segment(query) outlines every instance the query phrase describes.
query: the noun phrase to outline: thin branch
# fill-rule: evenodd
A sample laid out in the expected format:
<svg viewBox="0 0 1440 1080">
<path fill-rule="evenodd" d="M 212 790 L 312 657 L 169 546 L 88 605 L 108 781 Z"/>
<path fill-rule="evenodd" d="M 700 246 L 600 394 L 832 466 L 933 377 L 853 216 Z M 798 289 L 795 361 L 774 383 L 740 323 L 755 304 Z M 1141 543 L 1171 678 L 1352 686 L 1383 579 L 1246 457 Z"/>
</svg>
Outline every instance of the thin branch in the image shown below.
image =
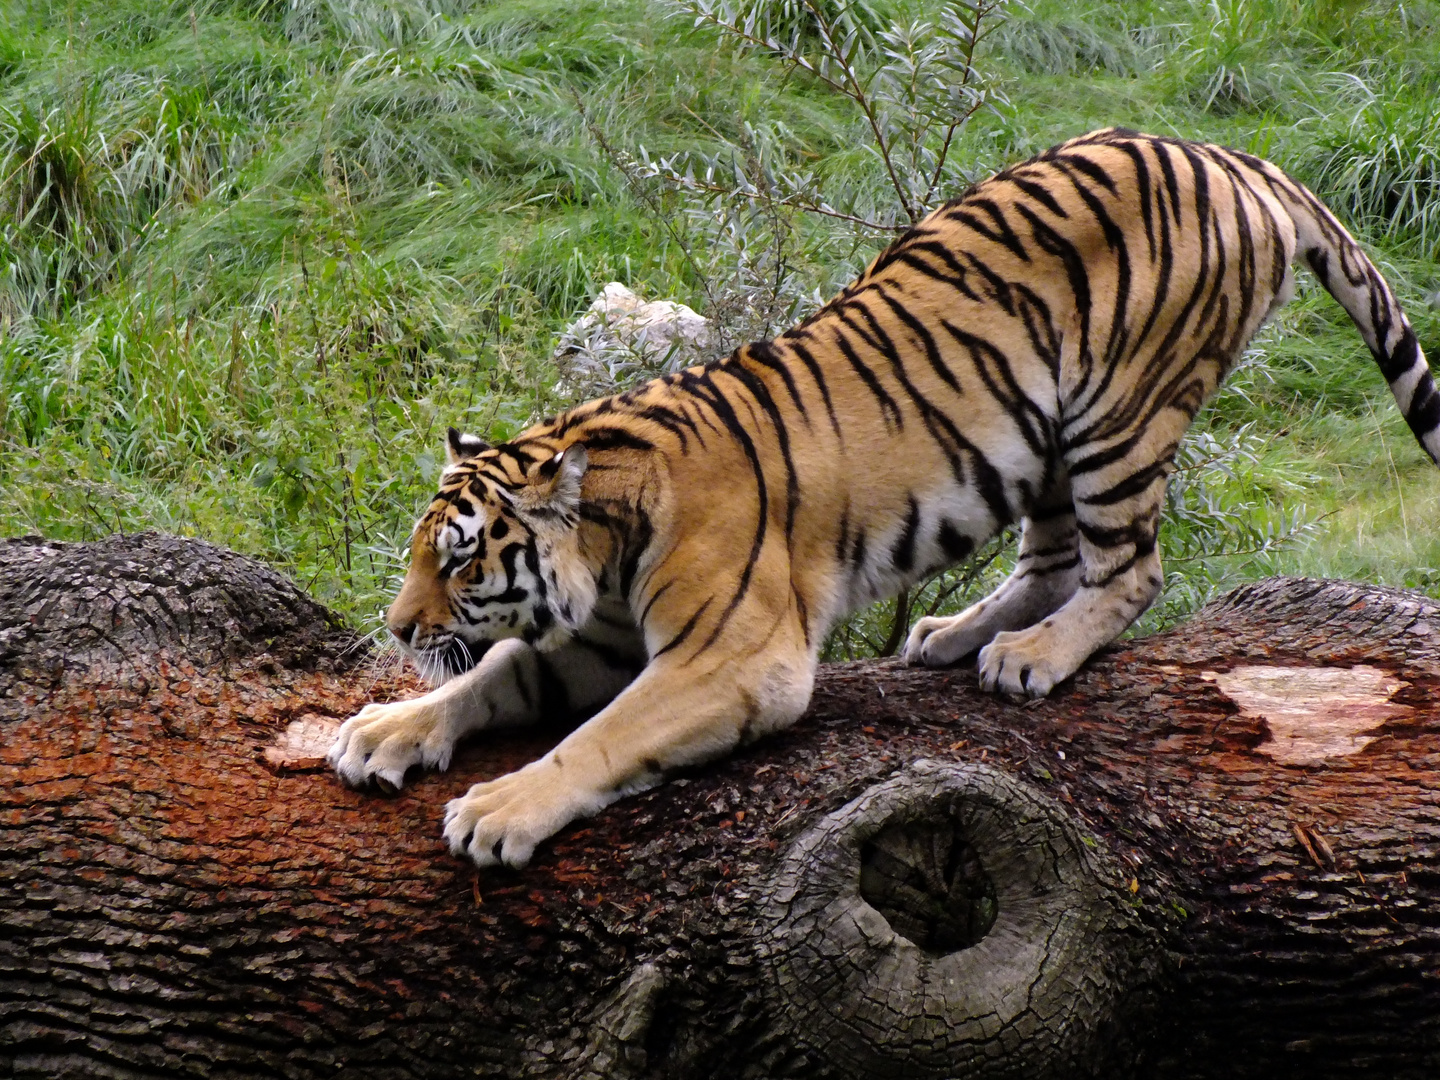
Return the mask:
<svg viewBox="0 0 1440 1080">
<path fill-rule="evenodd" d="M 962 588 L 966 588 L 976 583 L 984 571 L 990 567 L 1009 546 L 1009 538 L 1002 535 L 1002 542 L 996 543 L 988 554 L 978 561 L 972 561 L 968 563 L 962 576 L 944 589 L 931 601 L 926 610 L 926 616 L 934 616 L 944 602 Z"/>
<path fill-rule="evenodd" d="M 945 138 L 938 156 L 935 170 L 926 189 L 925 204 L 929 206 L 939 183 L 955 131 L 966 123 L 981 106 L 982 102 L 978 100 L 959 117 L 951 121 L 947 128 Z M 971 28 L 965 59 L 965 71 L 957 90 L 963 91 L 970 83 L 975 72 L 973 61 L 981 36 L 981 21 L 1003 5 L 1004 0 L 987 8 L 983 3 L 976 5 L 974 22 Z"/>
<path fill-rule="evenodd" d="M 908 629 L 912 603 L 910 589 L 904 589 L 896 596 L 896 607 L 890 631 L 878 655 L 884 657 L 892 656 L 896 652 Z"/>
<path fill-rule="evenodd" d="M 706 271 L 702 268 L 685 239 L 680 236 L 671 222 L 671 215 L 665 213 L 655 201 L 648 190 L 632 174 L 624 155 L 610 144 L 603 131 L 592 119 L 580 95 L 572 89 L 572 96 L 588 131 L 606 156 L 621 173 L 632 192 L 650 211 L 652 215 L 670 235 L 695 273 L 710 305 L 715 308 L 719 302 L 712 288 Z"/>
<path fill-rule="evenodd" d="M 904 186 L 895 171 L 890 148 L 882 132 L 873 105 L 848 60 L 834 38 L 833 31 L 814 0 L 804 0 L 807 8 L 811 11 L 828 52 L 836 59 L 853 89 L 846 93 L 861 109 L 870 127 L 893 187 L 912 225 L 918 221 L 919 217 Z"/>
<path fill-rule="evenodd" d="M 679 187 L 708 193 L 739 196 L 757 203 L 778 205 L 833 218 L 873 230 L 885 232 L 902 232 L 909 228 L 909 224 L 883 224 L 835 210 L 825 205 L 802 200 L 777 197 L 770 193 L 753 192 L 673 174 L 657 173 L 653 174 Z"/>
<path fill-rule="evenodd" d="M 780 43 L 778 39 L 758 37 L 739 24 L 726 22 L 704 8 L 679 0 L 682 6 L 695 17 L 697 25 L 703 22 L 725 31 L 744 43 L 776 53 L 784 61 L 811 74 L 833 90 L 847 97 L 852 97 L 849 89 L 842 83 L 825 74 L 806 58 L 791 47 Z"/>
<path fill-rule="evenodd" d="M 982 106 L 984 101 L 976 101 L 961 115 L 953 119 L 947 126 L 945 137 L 937 157 L 936 167 L 927 188 L 925 196 L 925 205 L 929 206 L 935 195 L 952 143 L 955 132 L 965 125 Z"/>
</svg>

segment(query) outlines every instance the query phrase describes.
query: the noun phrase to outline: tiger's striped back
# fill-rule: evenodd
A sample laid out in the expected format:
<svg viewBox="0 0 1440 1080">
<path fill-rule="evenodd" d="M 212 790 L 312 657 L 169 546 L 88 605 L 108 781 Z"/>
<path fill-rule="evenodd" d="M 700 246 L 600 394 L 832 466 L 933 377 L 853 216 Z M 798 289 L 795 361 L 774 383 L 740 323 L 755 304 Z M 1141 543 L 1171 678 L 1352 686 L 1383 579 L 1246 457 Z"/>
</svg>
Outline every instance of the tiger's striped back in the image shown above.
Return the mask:
<svg viewBox="0 0 1440 1080">
<path fill-rule="evenodd" d="M 1067 589 L 1066 571 L 1085 565 L 1075 585 L 1094 591 L 1130 574 L 1125 614 L 1099 620 L 1109 640 L 1149 601 L 1161 582 L 1154 552 L 1161 495 L 1182 433 L 1264 320 L 1289 297 L 1297 251 L 1354 316 L 1422 444 L 1436 456 L 1440 403 L 1414 336 L 1386 283 L 1339 223 L 1306 189 L 1263 160 L 1223 148 L 1108 129 L 1081 137 L 1002 173 L 941 208 L 882 252 L 856 282 L 804 323 L 773 340 L 564 416 L 547 432 L 557 445 L 617 427 L 665 451 L 677 497 L 713 501 L 724 490 L 727 523 L 704 534 L 725 537 L 747 556 L 728 570 L 731 593 L 658 647 L 713 643 L 762 571 L 767 549 L 782 555 L 797 589 L 792 604 L 813 645 L 821 624 L 961 557 L 1006 524 L 1025 519 L 1039 542 L 1026 545 L 1022 569 Z M 1012 622 L 1039 614 L 1033 602 L 990 632 L 1022 630 Z M 705 600 L 674 597 L 670 601 L 693 616 Z M 653 589 L 672 580 L 658 569 Z"/>
</svg>

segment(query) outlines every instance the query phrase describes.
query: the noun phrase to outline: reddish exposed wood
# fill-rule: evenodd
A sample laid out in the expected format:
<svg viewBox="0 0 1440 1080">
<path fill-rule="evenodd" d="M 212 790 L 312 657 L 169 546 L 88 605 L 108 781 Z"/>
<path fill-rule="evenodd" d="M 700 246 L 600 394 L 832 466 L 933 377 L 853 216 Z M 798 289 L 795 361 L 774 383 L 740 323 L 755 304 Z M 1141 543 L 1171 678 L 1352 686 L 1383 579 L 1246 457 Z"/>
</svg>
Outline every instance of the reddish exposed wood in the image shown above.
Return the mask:
<svg viewBox="0 0 1440 1080">
<path fill-rule="evenodd" d="M 231 628 L 219 636 L 167 615 L 145 649 L 126 638 L 126 620 L 94 631 L 81 661 L 63 662 L 81 604 L 59 614 L 34 604 L 34 546 L 0 545 L 0 784 L 0 1075 L 353 1075 L 878 1076 L 788 1023 L 765 947 L 771 879 L 796 841 L 823 818 L 919 759 L 993 764 L 1066 808 L 1120 876 L 1113 890 L 1165 947 L 1160 978 L 1138 988 L 1112 1061 L 1090 1067 L 1145 1076 L 1435 1076 L 1440 1056 L 1440 610 L 1417 595 L 1338 583 L 1268 582 L 1237 591 L 1177 631 L 1107 650 L 1046 701 L 1020 706 L 977 693 L 973 671 L 911 671 L 892 661 L 827 668 L 797 728 L 563 831 L 524 872 L 476 872 L 443 852 L 438 822 L 445 800 L 540 753 L 557 730 L 505 735 L 468 745 L 447 774 L 419 776 L 393 799 L 345 789 L 302 752 L 266 762 L 265 752 L 292 722 L 342 718 L 373 697 L 414 691 L 404 675 L 376 671 L 282 582 L 198 544 L 165 555 L 248 575 L 243 596 L 218 599 L 199 574 L 178 601 Z M 1217 677 L 1244 666 L 1349 668 L 1365 664 L 1402 683 L 1355 752 L 1305 765 L 1276 760 L 1268 723 L 1226 696 Z M 111 593 L 152 587 L 88 549 L 55 545 L 47 559 L 71 567 L 54 588 L 80 588 L 88 560 Z M 262 601 L 276 598 L 290 619 L 249 636 Z M 1010 1058 L 1009 1072 L 1028 1076 L 1023 1051 Z M 160 558 L 140 540 L 136 558 Z"/>
</svg>

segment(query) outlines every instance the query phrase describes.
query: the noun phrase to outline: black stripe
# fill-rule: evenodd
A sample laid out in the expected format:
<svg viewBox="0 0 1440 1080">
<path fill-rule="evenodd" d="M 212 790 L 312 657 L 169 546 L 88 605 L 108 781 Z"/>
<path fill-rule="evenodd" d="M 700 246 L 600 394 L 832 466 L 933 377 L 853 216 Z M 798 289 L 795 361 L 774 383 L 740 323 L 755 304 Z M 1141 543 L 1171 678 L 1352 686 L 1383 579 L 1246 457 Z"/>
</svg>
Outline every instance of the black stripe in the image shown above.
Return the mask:
<svg viewBox="0 0 1440 1080">
<path fill-rule="evenodd" d="M 882 287 L 879 291 L 882 299 L 896 316 L 916 335 L 923 347 L 927 359 L 934 373 L 957 394 L 963 393 L 960 385 L 952 371 L 945 364 L 933 337 L 928 328 L 909 309 L 907 305 L 891 297 Z"/>
<path fill-rule="evenodd" d="M 1058 217 L 1064 219 L 1069 217 L 1068 213 L 1058 202 L 1048 188 L 1037 182 L 1018 176 L 1012 176 L 1007 178 L 1023 192 L 1042 205 L 1053 214 Z"/>
<path fill-rule="evenodd" d="M 1061 346 L 1061 336 L 1053 322 L 1049 308 L 1045 301 L 1025 285 L 1011 286 L 1019 298 L 1017 308 L 1035 353 L 1047 364 L 1053 378 L 1058 380 Z"/>
<path fill-rule="evenodd" d="M 1161 168 L 1163 182 L 1170 199 L 1170 207 L 1176 228 L 1183 227 L 1180 189 L 1176 174 L 1166 144 L 1163 140 L 1156 140 L 1154 145 L 1156 156 Z"/>
<path fill-rule="evenodd" d="M 1075 541 L 1075 533 L 1071 532 L 1063 542 L 1043 547 L 1039 547 L 1022 551 L 1019 561 L 1034 561 L 1059 555 L 1072 555 L 1076 552 Z"/>
<path fill-rule="evenodd" d="M 856 282 L 843 291 L 839 299 L 846 298 L 849 293 L 857 285 L 887 268 L 908 243 L 913 240 L 917 233 L 916 229 L 911 229 L 890 244 L 878 254 Z"/>
<path fill-rule="evenodd" d="M 909 507 L 903 528 L 892 551 L 891 561 L 895 567 L 905 574 L 914 568 L 915 551 L 921 521 L 920 506 L 912 494 L 907 496 Z"/>
<path fill-rule="evenodd" d="M 530 592 L 522 587 L 510 585 L 502 591 L 476 595 L 468 594 L 461 598 L 463 602 L 478 609 L 488 605 L 517 604 L 528 598 Z"/>
<path fill-rule="evenodd" d="M 998 302 L 1007 314 L 1014 318 L 1016 311 L 1016 304 L 1013 290 L 1009 282 L 991 269 L 985 262 L 972 253 L 966 252 L 966 258 L 976 272 L 983 277 L 990 290 L 990 298 L 992 302 Z"/>
<path fill-rule="evenodd" d="M 1163 479 L 1168 471 L 1169 454 L 1161 460 L 1154 462 L 1112 485 L 1104 491 L 1076 498 L 1076 502 L 1091 506 L 1112 505 L 1140 494 L 1149 489 L 1157 479 Z"/>
<path fill-rule="evenodd" d="M 1154 534 L 1152 530 L 1146 530 L 1144 521 L 1133 521 L 1117 528 L 1106 528 L 1077 518 L 1077 528 L 1086 541 L 1097 547 L 1109 549 L 1127 545 L 1134 545 L 1137 556 L 1147 554 L 1154 546 Z"/>
<path fill-rule="evenodd" d="M 1048 564 L 1044 566 L 1028 566 L 1019 572 L 1018 577 L 1043 578 L 1062 571 L 1074 568 L 1080 564 L 1079 553 L 1072 550 L 1072 554 L 1067 558 L 1059 562 Z"/>
<path fill-rule="evenodd" d="M 619 585 L 621 594 L 628 597 L 641 561 L 647 552 L 654 538 L 654 530 L 648 513 L 637 507 L 633 510 L 631 519 L 623 522 L 620 534 L 623 540 L 623 546 L 619 569 L 620 573 Z"/>
<path fill-rule="evenodd" d="M 942 519 L 938 530 L 937 539 L 946 555 L 952 562 L 957 562 L 969 556 L 974 548 L 974 543 L 969 537 L 961 533 L 949 519 Z"/>
<path fill-rule="evenodd" d="M 678 413 L 667 405 L 651 403 L 638 407 L 633 415 L 641 419 L 655 424 L 668 431 L 679 440 L 682 453 L 688 450 L 688 438 L 687 431 L 694 434 L 702 447 L 705 445 L 697 426 L 691 418 Z"/>
<path fill-rule="evenodd" d="M 892 425 L 897 432 L 903 430 L 903 418 L 897 403 L 883 387 L 873 372 L 861 359 L 844 334 L 838 329 L 835 334 L 835 342 L 852 368 L 870 390 L 877 400 L 888 430 Z"/>
<path fill-rule="evenodd" d="M 997 204 L 987 198 L 972 198 L 950 213 L 951 218 L 966 225 L 987 239 L 1003 246 L 1024 262 L 1030 262 L 1030 257 L 1020 239 Z M 977 208 L 989 216 L 995 223 L 993 228 L 982 222 L 980 218 L 969 212 L 970 207 Z"/>
<path fill-rule="evenodd" d="M 948 412 L 936 408 L 909 379 L 901 355 L 868 308 L 857 300 L 840 313 L 847 325 L 872 347 L 882 352 L 890 364 L 894 377 L 918 412 L 930 435 L 946 455 L 957 483 L 965 484 L 967 456 L 973 468 L 975 488 L 990 508 L 1000 527 L 1011 521 L 1011 513 L 1001 477 L 993 466 L 963 435 Z M 877 332 L 873 338 L 865 328 L 857 325 L 848 316 L 848 308 L 857 309 Z"/>
<path fill-rule="evenodd" d="M 1431 376 L 1427 373 L 1418 384 L 1409 410 L 1406 415 L 1407 424 L 1419 439 L 1440 427 L 1440 395 Z"/>
<path fill-rule="evenodd" d="M 1142 218 L 1146 233 L 1150 259 L 1153 264 L 1157 256 L 1152 207 L 1153 182 L 1142 149 L 1133 143 L 1121 142 L 1114 144 L 1131 159 L 1136 175 L 1136 187 L 1140 197 Z"/>
<path fill-rule="evenodd" d="M 903 254 L 903 262 L 918 272 L 949 285 L 972 301 L 982 302 L 980 295 L 971 289 L 966 279 L 968 271 L 956 259 L 951 251 L 943 245 L 937 243 L 933 245 L 919 246 Z M 922 252 L 940 259 L 953 273 L 943 273 L 920 257 Z"/>
<path fill-rule="evenodd" d="M 756 483 L 757 524 L 751 550 L 744 566 L 739 583 L 711 633 L 697 651 L 704 651 L 714 642 L 746 595 L 767 534 L 769 515 L 768 489 L 759 455 L 753 440 L 740 421 L 727 399 L 712 382 L 710 369 L 702 369 L 699 373 L 681 372 L 680 383 L 687 391 L 706 404 L 737 440 L 750 463 Z"/>
<path fill-rule="evenodd" d="M 748 391 L 772 423 L 786 471 L 786 486 L 787 492 L 785 530 L 787 546 L 793 535 L 794 523 L 800 499 L 798 480 L 791 449 L 788 429 L 764 380 L 738 363 L 720 364 L 716 369 L 716 374 L 725 374 L 737 380 Z M 762 504 L 761 513 L 768 513 L 768 508 Z"/>
<path fill-rule="evenodd" d="M 1418 341 L 1412 327 L 1406 326 L 1402 335 L 1394 350 L 1386 357 L 1382 351 L 1377 351 L 1377 359 L 1382 373 L 1388 382 L 1393 382 L 1405 374 L 1418 363 L 1419 353 Z"/>
<path fill-rule="evenodd" d="M 1055 158 L 1056 163 L 1076 169 L 1113 194 L 1117 193 L 1115 183 L 1108 173 L 1097 163 L 1082 154 L 1068 154 Z"/>
<path fill-rule="evenodd" d="M 744 358 L 775 372 L 782 380 L 793 403 L 808 427 L 810 423 L 808 412 L 800 395 L 792 373 L 771 342 L 757 342 L 747 346 L 741 351 Z"/>
<path fill-rule="evenodd" d="M 1117 363 L 1126 353 L 1128 337 L 1126 322 L 1131 276 L 1130 257 L 1124 234 L 1107 212 L 1103 203 L 1096 195 L 1072 176 L 1068 176 L 1077 192 L 1101 227 L 1109 248 L 1115 255 L 1117 279 L 1109 339 L 1103 356 L 1112 370 L 1118 370 Z M 1059 163 L 1063 167 L 1085 159 L 1079 158 L 1065 158 Z"/>
<path fill-rule="evenodd" d="M 842 434 L 826 381 L 821 368 L 808 348 L 794 340 L 786 342 L 788 346 L 806 367 L 821 393 L 833 430 L 839 438 Z"/>
<path fill-rule="evenodd" d="M 1162 367 L 1171 361 L 1173 347 L 1188 333 L 1195 333 L 1187 327 L 1190 316 L 1209 285 L 1210 295 L 1197 322 L 1203 323 L 1206 311 L 1218 299 L 1223 281 L 1223 273 L 1217 273 L 1211 266 L 1211 222 L 1208 178 L 1202 165 L 1186 145 L 1181 143 L 1180 148 L 1192 170 L 1200 256 L 1194 285 L 1178 317 L 1171 322 L 1164 337 L 1153 353 Z M 1124 414 L 1117 416 L 1113 409 L 1099 421 L 1113 430 L 1129 422 L 1126 418 L 1138 414 L 1142 407 L 1141 398 L 1155 389 L 1147 383 L 1137 387 Z M 1081 446 L 1093 439 L 1099 423 L 1092 423 L 1088 427 L 1066 432 L 1066 445 Z M 1196 352 L 1169 383 L 1172 387 L 1191 376 L 1194 365 L 1193 357 L 1204 354 Z M 1114 365 L 1101 380 L 1107 384 L 1114 373 Z M 1097 394 L 1091 396 L 1082 414 L 1099 398 Z M 1221 261 L 1223 269 L 1223 251 L 1218 251 Z M 1163 402 L 1169 399 L 1163 395 L 1158 399 Z"/>
<path fill-rule="evenodd" d="M 675 648 L 685 641 L 693 631 L 698 622 L 713 601 L 713 598 L 706 600 L 692 615 L 687 621 L 677 635 L 666 644 L 651 655 L 652 660 Z"/>
<path fill-rule="evenodd" d="M 1154 283 L 1149 314 L 1136 337 L 1134 344 L 1137 350 L 1144 344 L 1157 323 L 1169 295 L 1170 286 L 1174 273 L 1174 258 L 1170 212 L 1164 199 L 1156 198 L 1155 207 L 1159 228 L 1158 265 L 1153 276 Z"/>
<path fill-rule="evenodd" d="M 1082 370 L 1082 382 L 1088 378 L 1089 369 L 1093 364 L 1089 343 L 1091 304 L 1089 281 L 1084 261 L 1072 244 L 1027 208 L 1017 205 L 1017 210 L 1029 221 L 1035 241 L 1046 251 L 1055 256 L 1062 262 L 1075 299 L 1076 309 L 1081 321 L 1078 329 L 1079 345 L 1079 359 Z"/>
<path fill-rule="evenodd" d="M 1067 461 L 1067 470 L 1072 478 L 1076 476 L 1101 469 L 1128 456 L 1145 432 L 1142 427 L 1131 430 L 1126 437 L 1104 449 L 1094 449 L 1093 445 L 1081 443 L 1076 448 L 1091 449 L 1091 453 Z"/>
<path fill-rule="evenodd" d="M 1032 453 L 1041 458 L 1052 457 L 1055 441 L 1050 422 L 1041 409 L 1023 391 L 1004 353 L 985 339 L 969 333 L 942 318 L 941 324 L 951 336 L 969 352 L 975 369 L 993 396 L 1003 403 L 1020 430 Z M 994 376 L 993 371 L 999 371 L 999 380 Z"/>
<path fill-rule="evenodd" d="M 857 302 L 851 306 L 860 311 L 874 333 L 847 320 L 847 324 L 869 345 L 883 354 L 889 363 L 894 377 L 920 415 L 930 435 L 946 455 L 957 482 L 964 483 L 965 464 L 960 451 L 970 451 L 983 470 L 989 468 L 988 463 L 963 436 L 948 412 L 938 409 L 911 381 L 905 368 L 904 358 L 868 307 Z M 982 476 L 980 486 L 982 492 L 999 492 L 1001 510 L 996 515 L 1004 517 L 1003 485 L 998 485 L 998 473 L 995 484 L 987 484 Z"/>
<path fill-rule="evenodd" d="M 639 622 L 642 626 L 648 617 L 651 609 L 659 599 L 672 585 L 674 581 L 667 581 L 656 589 L 650 596 L 645 603 L 639 615 Z"/>
<path fill-rule="evenodd" d="M 506 575 L 507 587 L 515 585 L 516 576 L 516 562 L 524 550 L 523 544 L 512 544 L 502 549 L 499 558 Z M 529 542 L 533 543 L 533 539 Z"/>
<path fill-rule="evenodd" d="M 863 570 L 868 550 L 866 530 L 862 527 L 856 531 L 854 545 L 849 557 L 849 561 L 854 571 Z"/>
<path fill-rule="evenodd" d="M 584 428 L 581 441 L 587 451 L 630 450 L 646 452 L 654 450 L 654 444 L 646 439 L 622 428 L 606 426 L 598 427 L 588 425 Z"/>
<path fill-rule="evenodd" d="M 1082 573 L 1080 585 L 1084 588 L 1103 588 L 1116 578 L 1132 569 L 1135 565 L 1150 555 L 1155 546 L 1153 538 L 1146 545 L 1137 544 L 1128 557 L 1099 576 L 1092 577 Z"/>
</svg>

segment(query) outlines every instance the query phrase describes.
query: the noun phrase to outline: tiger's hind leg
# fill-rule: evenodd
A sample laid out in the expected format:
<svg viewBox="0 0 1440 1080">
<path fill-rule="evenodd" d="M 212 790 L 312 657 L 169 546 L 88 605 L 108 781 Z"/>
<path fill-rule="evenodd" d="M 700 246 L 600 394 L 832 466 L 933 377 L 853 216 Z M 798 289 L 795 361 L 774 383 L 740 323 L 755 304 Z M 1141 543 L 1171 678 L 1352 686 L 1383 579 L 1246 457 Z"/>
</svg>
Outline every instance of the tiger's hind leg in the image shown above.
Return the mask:
<svg viewBox="0 0 1440 1080">
<path fill-rule="evenodd" d="M 1135 454 L 1089 471 L 1085 457 L 1108 459 L 1108 452 L 1085 446 L 1067 456 L 1074 499 L 1079 561 L 1076 588 L 1064 605 L 1028 629 L 999 632 L 978 656 L 981 688 L 1015 696 L 1044 697 L 1059 682 L 1074 673 L 1092 653 L 1117 637 L 1158 596 L 1163 583 L 1157 537 L 1160 510 L 1178 435 L 1171 439 L 1165 425 L 1156 424 L 1138 440 Z M 1146 444 L 1161 449 L 1145 455 Z"/>
<path fill-rule="evenodd" d="M 1075 514 L 1068 487 L 1024 520 L 1016 569 L 994 592 L 956 616 L 939 618 L 929 617 L 919 620 L 910 634 L 904 651 L 909 664 L 937 667 L 950 665 L 988 644 L 1000 632 L 1024 629 L 1052 614 L 1068 601 L 1078 586 L 1080 561 Z"/>
</svg>

